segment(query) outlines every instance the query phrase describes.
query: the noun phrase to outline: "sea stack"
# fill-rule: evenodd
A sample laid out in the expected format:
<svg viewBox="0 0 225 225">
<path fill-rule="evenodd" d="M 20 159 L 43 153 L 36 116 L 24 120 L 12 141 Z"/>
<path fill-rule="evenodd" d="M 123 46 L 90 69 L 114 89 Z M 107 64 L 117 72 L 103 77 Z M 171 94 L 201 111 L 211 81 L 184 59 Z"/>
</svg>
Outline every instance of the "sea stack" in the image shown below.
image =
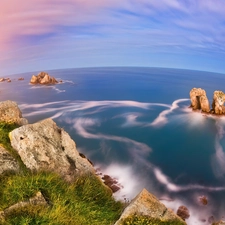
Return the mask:
<svg viewBox="0 0 225 225">
<path fill-rule="evenodd" d="M 44 72 L 41 72 L 37 75 L 33 75 L 31 78 L 30 83 L 33 84 L 55 84 L 59 82 L 55 79 L 56 78 L 50 76 L 48 73 Z"/>
<path fill-rule="evenodd" d="M 202 110 L 202 112 L 206 112 L 209 113 L 210 111 L 210 105 L 207 97 L 206 94 L 205 90 L 200 88 L 193 88 L 190 92 L 191 106 L 193 110 Z"/>
<path fill-rule="evenodd" d="M 208 98 L 207 98 L 205 90 L 200 88 L 193 88 L 192 90 L 191 88 L 190 95 L 191 105 L 190 107 L 194 110 L 201 110 L 201 112 L 213 114 L 218 115 L 225 115 L 225 108 L 224 104 L 225 100 L 225 93 L 219 90 L 214 91 L 212 106 L 211 110 L 210 107 L 210 106 Z"/>
</svg>

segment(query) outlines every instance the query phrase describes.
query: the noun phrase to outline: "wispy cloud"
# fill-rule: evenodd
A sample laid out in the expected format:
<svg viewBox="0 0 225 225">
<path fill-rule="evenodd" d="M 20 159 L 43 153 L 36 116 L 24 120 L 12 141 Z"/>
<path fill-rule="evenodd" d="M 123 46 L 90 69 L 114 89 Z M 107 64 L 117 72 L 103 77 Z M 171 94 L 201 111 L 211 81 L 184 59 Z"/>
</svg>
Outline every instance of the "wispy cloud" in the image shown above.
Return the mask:
<svg viewBox="0 0 225 225">
<path fill-rule="evenodd" d="M 195 68 L 196 64 L 191 56 L 203 52 L 209 62 L 209 54 L 211 58 L 211 64 L 219 65 L 222 56 L 216 54 L 224 54 L 224 39 L 225 29 L 224 25 L 225 17 L 224 11 L 225 5 L 224 1 L 214 0 L 199 1 L 189 0 L 184 1 L 172 0 L 152 1 L 142 0 L 127 0 L 123 1 L 115 0 L 97 0 L 93 1 L 69 0 L 44 0 L 37 0 L 20 2 L 15 0 L 10 1 L 2 0 L 0 4 L 0 18 L 1 22 L 0 31 L 0 47 L 1 51 L 0 62 L 4 67 L 6 71 L 8 66 L 20 68 L 29 67 L 35 70 L 43 65 L 49 68 L 59 67 L 65 67 L 115 65 L 136 65 L 145 65 L 156 66 L 163 65 L 175 68 L 179 59 L 180 67 L 184 65 Z M 199 66 L 205 68 L 199 58 Z M 71 59 L 76 61 L 75 65 L 71 63 Z M 168 58 L 173 56 L 174 61 Z M 177 53 L 181 57 L 176 57 Z"/>
</svg>

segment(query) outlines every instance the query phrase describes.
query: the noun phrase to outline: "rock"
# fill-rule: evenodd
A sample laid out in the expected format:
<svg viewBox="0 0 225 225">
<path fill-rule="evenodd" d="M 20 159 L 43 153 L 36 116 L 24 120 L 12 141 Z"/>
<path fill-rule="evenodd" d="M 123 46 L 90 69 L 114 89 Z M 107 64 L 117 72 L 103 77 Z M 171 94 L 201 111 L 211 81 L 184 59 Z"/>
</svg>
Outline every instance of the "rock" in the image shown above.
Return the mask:
<svg viewBox="0 0 225 225">
<path fill-rule="evenodd" d="M 13 171 L 18 172 L 20 169 L 18 162 L 13 158 L 9 152 L 2 147 L 0 146 L 0 175 L 6 172 L 10 172 Z"/>
<path fill-rule="evenodd" d="M 131 216 L 136 216 L 134 215 L 141 216 L 147 216 L 150 218 L 159 219 L 165 222 L 171 222 L 175 221 L 179 221 L 179 224 L 186 224 L 183 220 L 174 213 L 171 209 L 167 209 L 164 204 L 161 203 L 154 195 L 150 193 L 145 189 L 143 189 L 131 202 L 125 209 L 120 218 L 115 224 L 116 225 L 121 225 L 123 224 L 123 220 Z"/>
<path fill-rule="evenodd" d="M 120 190 L 120 188 L 118 184 L 118 181 L 117 180 L 113 178 L 108 175 L 104 175 L 102 178 L 102 181 L 103 179 L 105 185 L 106 185 L 111 189 L 113 193 L 118 192 L 116 191 Z"/>
<path fill-rule="evenodd" d="M 7 208 L 3 211 L 0 212 L 0 219 L 3 219 L 14 212 L 15 211 L 19 209 L 26 208 L 26 207 L 31 205 L 36 206 L 47 206 L 48 204 L 41 192 L 37 192 L 35 196 L 31 198 L 26 201 L 22 201 L 15 204 Z"/>
<path fill-rule="evenodd" d="M 191 106 L 193 110 L 201 109 L 204 112 L 210 112 L 210 105 L 207 97 L 206 94 L 205 90 L 200 88 L 193 88 L 190 92 Z"/>
<path fill-rule="evenodd" d="M 5 78 L 0 78 L 0 82 L 6 81 L 5 80 Z"/>
<path fill-rule="evenodd" d="M 190 214 L 188 208 L 185 206 L 180 206 L 177 211 L 177 215 L 185 221 L 186 218 L 187 220 L 190 216 Z"/>
<path fill-rule="evenodd" d="M 220 221 L 213 223 L 213 225 L 225 225 L 225 221 L 224 220 L 220 220 Z"/>
<path fill-rule="evenodd" d="M 19 81 L 24 80 L 24 79 L 25 78 L 22 77 L 18 78 Z"/>
<path fill-rule="evenodd" d="M 28 123 L 28 122 L 24 117 L 23 119 L 22 114 L 16 102 L 11 101 L 7 100 L 9 101 L 0 102 L 0 122 L 13 123 L 15 123 L 19 125 L 23 125 Z"/>
<path fill-rule="evenodd" d="M 212 216 L 211 215 L 208 219 L 208 221 L 211 225 L 215 220 L 213 216 Z"/>
<path fill-rule="evenodd" d="M 50 76 L 48 73 L 44 72 L 40 72 L 37 76 L 33 75 L 31 78 L 30 83 L 33 84 L 55 84 L 59 82 L 55 79 L 56 78 Z"/>
<path fill-rule="evenodd" d="M 67 181 L 73 180 L 74 176 L 78 174 L 85 173 L 95 173 L 93 166 L 89 162 L 86 158 L 82 158 L 79 153 L 76 149 L 76 145 L 74 141 L 70 138 L 69 134 L 62 129 L 57 126 L 55 122 L 51 119 L 46 119 L 42 121 L 34 124 L 25 125 L 12 131 L 10 134 L 10 138 L 12 147 L 17 151 L 26 167 L 34 171 L 46 170 L 55 172 L 63 176 Z"/>
<path fill-rule="evenodd" d="M 206 196 L 200 196 L 199 198 L 199 202 L 203 205 L 207 205 L 208 204 L 208 200 Z"/>
<path fill-rule="evenodd" d="M 220 115 L 225 113 L 225 108 L 224 104 L 225 100 L 225 94 L 221 91 L 220 91 L 216 90 L 218 91 L 214 91 L 213 101 L 212 106 L 212 108 L 215 114 Z"/>
</svg>

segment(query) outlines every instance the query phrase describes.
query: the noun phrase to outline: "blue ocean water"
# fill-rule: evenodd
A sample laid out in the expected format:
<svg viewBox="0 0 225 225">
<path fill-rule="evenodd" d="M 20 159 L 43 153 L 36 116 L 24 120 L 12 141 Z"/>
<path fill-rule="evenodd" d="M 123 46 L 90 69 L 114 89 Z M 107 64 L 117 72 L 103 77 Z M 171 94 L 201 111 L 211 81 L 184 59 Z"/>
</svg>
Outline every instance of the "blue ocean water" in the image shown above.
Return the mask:
<svg viewBox="0 0 225 225">
<path fill-rule="evenodd" d="M 206 116 L 197 112 L 192 112 L 190 108 L 189 92 L 194 87 L 200 87 L 206 90 L 209 99 L 211 102 L 214 90 L 220 90 L 225 91 L 223 86 L 225 79 L 224 74 L 185 70 L 154 68 L 120 67 L 122 68 L 92 68 L 68 69 L 47 71 L 50 75 L 63 80 L 63 83 L 52 86 L 35 86 L 29 84 L 30 76 L 39 72 L 11 75 L 12 83 L 0 83 L 0 101 L 13 100 L 17 102 L 24 116 L 32 123 L 51 116 L 57 124 L 65 129 L 75 141 L 79 151 L 85 154 L 102 171 L 116 178 L 122 187 L 115 197 L 131 199 L 145 187 L 163 201 L 162 202 L 175 211 L 181 205 L 187 206 L 191 215 L 187 222 L 189 224 L 209 224 L 208 217 L 213 216 L 218 220 L 225 216 L 225 137 L 225 118 L 220 117 Z M 207 196 L 209 205 L 204 206 L 199 201 L 199 196 Z M 18 77 L 24 77 L 25 81 L 18 81 Z"/>
</svg>

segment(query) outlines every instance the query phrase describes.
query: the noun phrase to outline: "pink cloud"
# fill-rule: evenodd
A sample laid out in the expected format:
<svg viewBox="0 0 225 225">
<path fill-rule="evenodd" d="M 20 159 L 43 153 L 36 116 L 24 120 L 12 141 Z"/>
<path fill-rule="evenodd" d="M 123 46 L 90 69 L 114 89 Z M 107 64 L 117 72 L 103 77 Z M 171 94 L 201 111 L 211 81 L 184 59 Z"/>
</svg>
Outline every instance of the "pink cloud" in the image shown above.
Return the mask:
<svg viewBox="0 0 225 225">
<path fill-rule="evenodd" d="M 95 13 L 113 4 L 112 0 L 107 1 L 101 0 L 90 1 L 86 0 L 66 0 L 62 1 L 60 0 L 56 1 L 50 0 L 38 0 L 28 1 L 30 0 L 18 1 L 14 0 L 13 3 L 6 0 L 1 0 L 0 7 L 0 19 L 1 23 L 0 30 L 1 35 L 0 38 L 0 49 L 2 50 L 6 49 L 11 46 L 16 39 L 22 35 L 38 35 L 47 34 L 56 31 L 56 26 L 68 26 L 80 24 L 83 24 L 87 22 L 92 22 L 98 19 L 99 14 Z"/>
</svg>

